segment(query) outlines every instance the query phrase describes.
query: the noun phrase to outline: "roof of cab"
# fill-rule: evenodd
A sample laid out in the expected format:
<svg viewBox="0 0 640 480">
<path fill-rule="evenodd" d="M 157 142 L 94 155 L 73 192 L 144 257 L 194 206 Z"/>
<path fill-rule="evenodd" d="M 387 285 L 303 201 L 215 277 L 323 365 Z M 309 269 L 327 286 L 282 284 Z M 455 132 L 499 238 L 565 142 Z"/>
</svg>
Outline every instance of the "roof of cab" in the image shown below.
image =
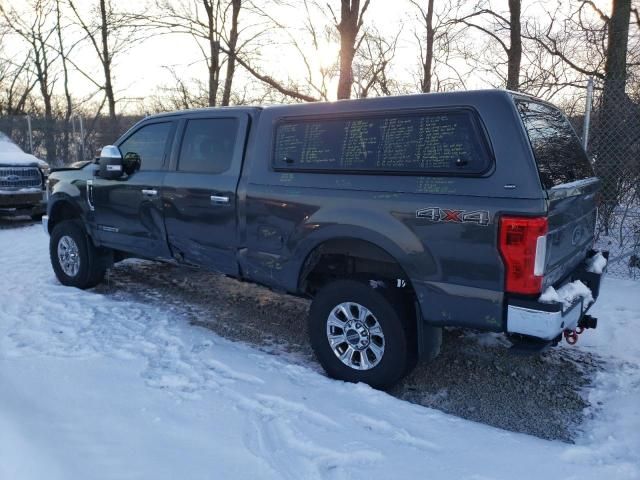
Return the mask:
<svg viewBox="0 0 640 480">
<path fill-rule="evenodd" d="M 424 93 L 393 96 L 376 97 L 360 99 L 341 100 L 329 102 L 310 102 L 287 104 L 280 104 L 260 106 L 244 106 L 208 107 L 162 113 L 147 117 L 143 120 L 176 116 L 181 116 L 209 111 L 231 110 L 236 111 L 243 111 L 255 113 L 264 110 L 277 111 L 281 112 L 286 111 L 301 113 L 307 112 L 311 113 L 315 110 L 324 110 L 331 106 L 339 105 L 343 108 L 350 106 L 357 108 L 361 107 L 370 108 L 390 108 L 407 106 L 419 99 L 422 106 L 431 99 L 440 106 L 448 100 L 454 103 L 473 103 L 481 98 L 486 100 L 487 97 L 504 98 L 523 97 L 538 100 L 534 97 L 517 92 L 501 89 L 485 89 L 464 91 Z"/>
</svg>

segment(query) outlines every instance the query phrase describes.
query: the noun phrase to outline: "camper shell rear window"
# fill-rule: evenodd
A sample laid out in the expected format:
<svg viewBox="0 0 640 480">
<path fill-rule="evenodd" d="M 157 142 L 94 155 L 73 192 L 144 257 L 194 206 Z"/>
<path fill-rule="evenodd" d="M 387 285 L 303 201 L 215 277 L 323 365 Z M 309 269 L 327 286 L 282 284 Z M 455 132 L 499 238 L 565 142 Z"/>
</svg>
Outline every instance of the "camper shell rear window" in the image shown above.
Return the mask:
<svg viewBox="0 0 640 480">
<path fill-rule="evenodd" d="M 539 102 L 519 100 L 517 106 L 530 142 L 537 166 L 541 181 L 545 189 L 549 189 L 559 185 L 576 181 L 594 176 L 593 169 L 579 139 L 568 120 L 557 108 Z"/>
</svg>

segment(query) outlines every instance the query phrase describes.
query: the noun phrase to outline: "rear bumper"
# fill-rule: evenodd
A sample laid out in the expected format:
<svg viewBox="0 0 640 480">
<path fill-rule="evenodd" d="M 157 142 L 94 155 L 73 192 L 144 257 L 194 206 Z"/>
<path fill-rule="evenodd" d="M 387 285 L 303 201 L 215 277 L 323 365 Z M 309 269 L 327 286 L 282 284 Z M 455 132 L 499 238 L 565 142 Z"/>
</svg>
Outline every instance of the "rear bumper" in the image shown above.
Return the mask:
<svg viewBox="0 0 640 480">
<path fill-rule="evenodd" d="M 586 305 L 582 298 L 577 299 L 572 305 L 567 308 L 561 303 L 543 303 L 535 299 L 509 298 L 507 305 L 507 332 L 550 341 L 556 339 L 566 330 L 575 330 L 583 317 L 593 304 Z M 587 272 L 586 263 L 584 263 L 574 271 L 567 280 L 568 282 L 578 280 L 582 281 L 591 291 L 595 302 L 598 297 L 602 281 L 606 272 L 606 268 L 601 274 Z M 608 259 L 608 252 L 602 252 L 604 256 Z M 592 250 L 587 258 L 595 254 Z"/>
</svg>

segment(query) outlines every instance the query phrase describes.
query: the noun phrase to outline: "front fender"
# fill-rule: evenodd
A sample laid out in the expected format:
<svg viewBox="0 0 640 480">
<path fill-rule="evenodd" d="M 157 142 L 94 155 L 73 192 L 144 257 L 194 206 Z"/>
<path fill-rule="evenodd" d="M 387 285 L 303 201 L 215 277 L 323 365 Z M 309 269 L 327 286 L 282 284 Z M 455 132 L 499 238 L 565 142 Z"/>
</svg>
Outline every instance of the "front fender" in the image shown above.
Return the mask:
<svg viewBox="0 0 640 480">
<path fill-rule="evenodd" d="M 86 200 L 86 181 L 83 179 L 75 179 L 69 182 L 54 178 L 50 185 L 50 191 L 48 200 L 47 213 L 49 218 L 48 227 L 50 233 L 52 229 L 60 219 L 69 217 L 78 218 L 87 226 L 88 233 L 94 238 L 93 230 L 90 226 L 92 222 L 92 215 Z"/>
</svg>

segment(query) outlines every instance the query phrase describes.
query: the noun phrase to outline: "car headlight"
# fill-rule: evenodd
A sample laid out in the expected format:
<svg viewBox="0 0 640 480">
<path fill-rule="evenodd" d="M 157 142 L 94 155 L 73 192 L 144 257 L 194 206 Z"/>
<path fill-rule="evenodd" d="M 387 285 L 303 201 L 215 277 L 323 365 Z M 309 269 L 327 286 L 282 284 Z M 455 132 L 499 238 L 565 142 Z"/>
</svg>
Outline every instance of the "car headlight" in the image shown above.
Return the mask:
<svg viewBox="0 0 640 480">
<path fill-rule="evenodd" d="M 49 176 L 50 170 L 50 169 L 49 165 L 40 165 L 39 168 L 42 174 L 45 179 Z"/>
</svg>

